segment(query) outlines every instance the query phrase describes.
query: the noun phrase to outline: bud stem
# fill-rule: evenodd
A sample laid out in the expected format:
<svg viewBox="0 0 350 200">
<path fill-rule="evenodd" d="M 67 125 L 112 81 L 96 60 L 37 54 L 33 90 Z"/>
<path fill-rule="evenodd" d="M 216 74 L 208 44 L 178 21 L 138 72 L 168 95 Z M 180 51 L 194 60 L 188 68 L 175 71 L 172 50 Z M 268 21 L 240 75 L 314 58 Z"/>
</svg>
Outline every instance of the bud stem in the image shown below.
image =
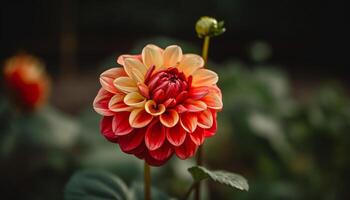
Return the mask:
<svg viewBox="0 0 350 200">
<path fill-rule="evenodd" d="M 205 36 L 204 39 L 202 51 L 202 56 L 206 64 L 207 61 L 208 55 L 208 53 L 210 40 L 210 36 Z"/>
<path fill-rule="evenodd" d="M 145 161 L 144 164 L 144 199 L 147 200 L 151 200 L 151 178 L 150 167 Z"/>
</svg>

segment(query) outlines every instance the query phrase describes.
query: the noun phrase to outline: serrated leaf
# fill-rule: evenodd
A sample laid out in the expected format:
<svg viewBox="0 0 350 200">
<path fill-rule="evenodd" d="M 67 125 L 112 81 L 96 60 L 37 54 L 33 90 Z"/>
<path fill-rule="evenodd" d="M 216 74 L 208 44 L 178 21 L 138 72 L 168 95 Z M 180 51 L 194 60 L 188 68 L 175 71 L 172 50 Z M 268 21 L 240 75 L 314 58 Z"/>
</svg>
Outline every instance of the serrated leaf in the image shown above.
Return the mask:
<svg viewBox="0 0 350 200">
<path fill-rule="evenodd" d="M 192 176 L 195 181 L 200 181 L 204 179 L 209 178 L 214 181 L 223 184 L 242 190 L 246 190 L 247 191 L 249 190 L 249 186 L 247 180 L 242 176 L 241 175 L 230 172 L 219 170 L 215 171 L 211 171 L 201 166 L 195 166 L 188 169 Z"/>
<path fill-rule="evenodd" d="M 86 170 L 78 172 L 72 177 L 68 183 L 65 188 L 64 195 L 64 200 L 106 200 L 104 199 L 113 200 L 131 200 L 130 196 L 129 191 L 125 183 L 118 177 L 113 174 L 107 173 L 109 172 L 99 171 Z"/>
</svg>

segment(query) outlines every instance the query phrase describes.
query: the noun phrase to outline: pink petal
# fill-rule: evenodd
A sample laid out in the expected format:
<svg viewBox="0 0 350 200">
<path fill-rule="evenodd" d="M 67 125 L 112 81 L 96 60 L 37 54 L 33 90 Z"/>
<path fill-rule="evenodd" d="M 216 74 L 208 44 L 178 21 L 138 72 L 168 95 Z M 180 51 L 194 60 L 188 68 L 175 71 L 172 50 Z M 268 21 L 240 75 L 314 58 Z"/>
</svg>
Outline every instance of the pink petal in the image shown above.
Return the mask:
<svg viewBox="0 0 350 200">
<path fill-rule="evenodd" d="M 128 120 L 129 118 L 130 113 L 128 112 L 120 112 L 116 113 L 113 119 L 112 124 L 112 129 L 115 134 L 119 136 L 129 134 L 133 129 L 130 125 Z"/>
<path fill-rule="evenodd" d="M 175 146 L 179 146 L 182 145 L 185 140 L 187 132 L 186 134 L 186 132 L 179 123 L 175 127 L 169 128 L 166 129 L 166 135 L 168 142 Z"/>
<path fill-rule="evenodd" d="M 138 148 L 143 143 L 145 135 L 145 130 L 147 130 L 143 128 L 141 129 L 135 129 L 130 133 L 126 135 L 118 137 L 118 142 L 122 151 L 128 153 Z"/>
<path fill-rule="evenodd" d="M 198 146 L 194 143 L 193 142 L 188 136 L 185 141 L 181 146 L 177 147 L 175 147 L 175 152 L 178 157 L 183 160 L 193 156 L 196 152 L 198 148 Z"/>
<path fill-rule="evenodd" d="M 127 76 L 123 68 L 112 68 L 108 70 L 107 70 L 100 75 L 100 82 L 103 88 L 108 91 L 112 93 L 116 93 L 120 91 L 114 86 L 113 82 L 116 78 L 124 76 Z"/>
<path fill-rule="evenodd" d="M 108 140 L 114 143 L 115 143 L 119 140 L 117 140 L 118 136 L 114 134 L 114 131 L 112 129 L 112 123 L 113 117 L 106 117 L 106 116 L 102 118 L 100 125 L 100 130 L 103 136 Z"/>
<path fill-rule="evenodd" d="M 188 132 L 192 132 L 196 129 L 197 125 L 197 114 L 195 113 L 187 112 L 182 114 L 181 113 L 180 122 L 180 123 L 184 129 Z"/>
<path fill-rule="evenodd" d="M 152 151 L 153 150 L 155 150 L 161 147 L 165 140 L 165 127 L 158 121 L 154 121 L 153 123 L 148 126 L 145 137 L 145 143 L 147 148 Z"/>
<path fill-rule="evenodd" d="M 197 127 L 195 131 L 191 133 L 189 133 L 190 137 L 193 142 L 194 143 L 199 146 L 199 145 L 203 144 L 204 140 L 204 129 L 203 129 L 199 127 Z"/>
<path fill-rule="evenodd" d="M 98 113 L 104 116 L 113 116 L 114 114 L 115 113 L 111 111 L 108 106 L 111 99 L 113 95 L 113 94 L 102 88 L 101 88 L 98 93 L 94 100 L 93 105 L 94 110 Z"/>
</svg>

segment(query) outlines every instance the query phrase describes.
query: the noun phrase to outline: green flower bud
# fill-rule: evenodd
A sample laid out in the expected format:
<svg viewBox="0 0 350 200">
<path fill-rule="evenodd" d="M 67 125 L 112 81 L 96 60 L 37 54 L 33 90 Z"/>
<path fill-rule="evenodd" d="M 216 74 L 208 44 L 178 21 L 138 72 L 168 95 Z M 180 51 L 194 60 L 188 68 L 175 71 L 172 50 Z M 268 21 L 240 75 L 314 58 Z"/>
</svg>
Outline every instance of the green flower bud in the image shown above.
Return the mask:
<svg viewBox="0 0 350 200">
<path fill-rule="evenodd" d="M 225 32 L 224 23 L 223 21 L 218 22 L 215 18 L 210 17 L 206 16 L 202 16 L 197 22 L 195 27 L 197 34 L 199 38 L 204 38 L 202 37 L 208 36 L 210 37 L 219 35 Z"/>
</svg>

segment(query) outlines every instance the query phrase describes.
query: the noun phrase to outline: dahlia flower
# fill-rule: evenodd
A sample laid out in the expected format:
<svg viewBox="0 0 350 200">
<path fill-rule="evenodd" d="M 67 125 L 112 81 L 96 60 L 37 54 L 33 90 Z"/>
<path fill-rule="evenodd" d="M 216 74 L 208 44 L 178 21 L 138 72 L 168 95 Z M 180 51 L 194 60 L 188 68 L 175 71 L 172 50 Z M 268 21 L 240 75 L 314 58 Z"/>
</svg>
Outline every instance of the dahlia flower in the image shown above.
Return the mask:
<svg viewBox="0 0 350 200">
<path fill-rule="evenodd" d="M 27 110 L 31 110 L 36 109 L 46 102 L 46 101 L 50 87 L 50 82 L 43 65 L 38 59 L 30 55 L 22 54 L 10 58 L 6 60 L 4 68 L 4 77 L 5 83 L 9 92 L 11 96 L 19 106 L 23 109 Z"/>
<path fill-rule="evenodd" d="M 122 67 L 111 68 L 100 75 L 100 82 L 102 86 L 93 103 L 94 110 L 103 116 L 100 126 L 102 134 L 110 141 L 118 144 L 123 152 L 132 154 L 145 161 L 150 165 L 159 166 L 165 163 L 174 153 L 181 159 L 186 159 L 193 156 L 206 138 L 214 135 L 217 128 L 216 116 L 218 111 L 223 108 L 221 90 L 216 85 L 218 78 L 217 73 L 204 68 L 204 61 L 200 56 L 193 54 L 183 54 L 181 48 L 175 45 L 167 46 L 164 50 L 154 45 L 148 45 L 142 49 L 142 55 L 122 55 L 118 57 L 117 61 Z"/>
</svg>

